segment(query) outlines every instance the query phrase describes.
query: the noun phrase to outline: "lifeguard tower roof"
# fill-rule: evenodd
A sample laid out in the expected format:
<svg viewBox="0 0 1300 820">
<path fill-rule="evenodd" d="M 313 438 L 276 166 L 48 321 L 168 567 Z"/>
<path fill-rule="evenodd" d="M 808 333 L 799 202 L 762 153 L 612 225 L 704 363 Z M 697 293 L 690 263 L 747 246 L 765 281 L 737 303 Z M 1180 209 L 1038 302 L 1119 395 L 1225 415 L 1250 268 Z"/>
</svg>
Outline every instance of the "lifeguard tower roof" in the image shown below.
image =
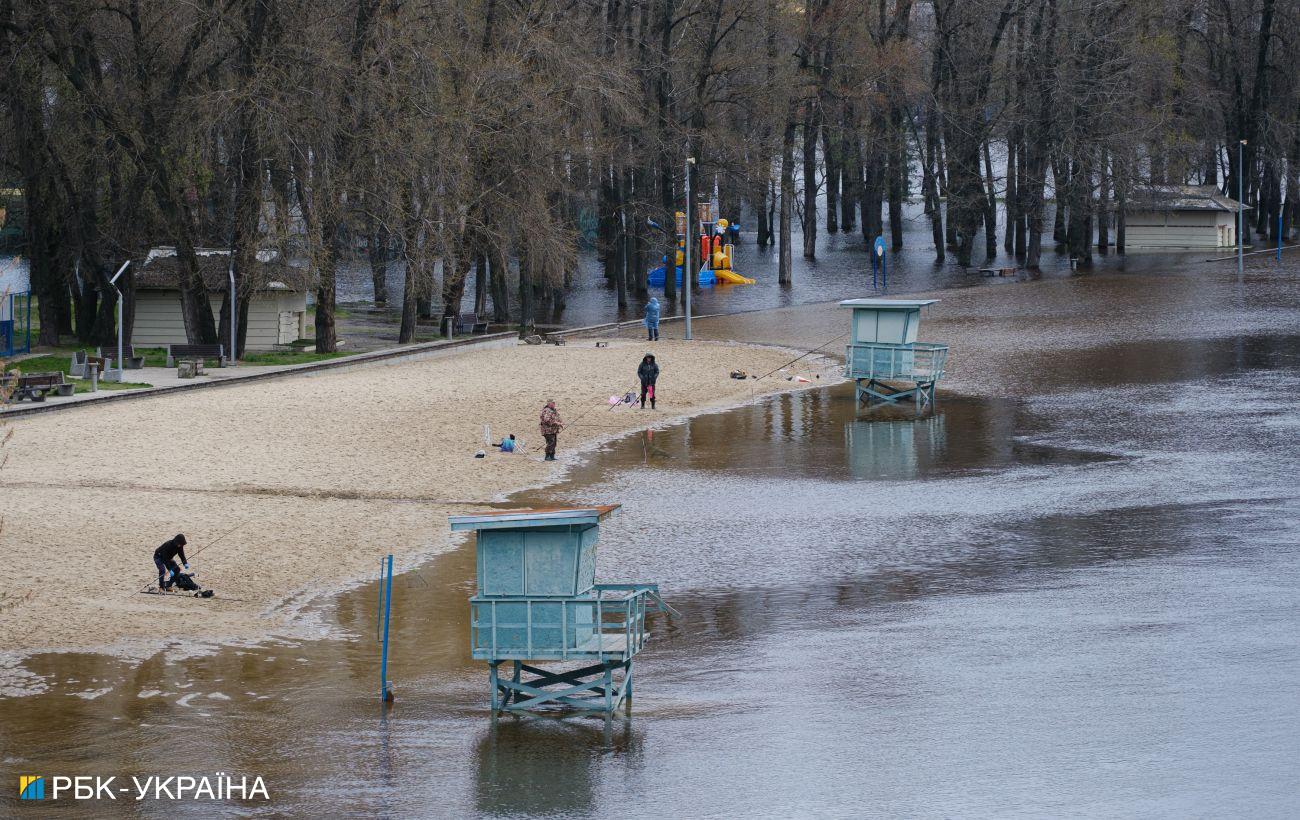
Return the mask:
<svg viewBox="0 0 1300 820">
<path fill-rule="evenodd" d="M 583 526 L 597 524 L 620 508 L 619 504 L 585 507 L 565 507 L 513 510 L 466 515 L 449 516 L 451 531 L 500 529 L 518 529 L 572 525 Z"/>
<path fill-rule="evenodd" d="M 850 308 L 867 308 L 879 310 L 884 309 L 904 309 L 915 310 L 935 303 L 940 300 L 933 299 L 915 300 L 868 298 L 841 300 L 838 306 Z"/>
</svg>

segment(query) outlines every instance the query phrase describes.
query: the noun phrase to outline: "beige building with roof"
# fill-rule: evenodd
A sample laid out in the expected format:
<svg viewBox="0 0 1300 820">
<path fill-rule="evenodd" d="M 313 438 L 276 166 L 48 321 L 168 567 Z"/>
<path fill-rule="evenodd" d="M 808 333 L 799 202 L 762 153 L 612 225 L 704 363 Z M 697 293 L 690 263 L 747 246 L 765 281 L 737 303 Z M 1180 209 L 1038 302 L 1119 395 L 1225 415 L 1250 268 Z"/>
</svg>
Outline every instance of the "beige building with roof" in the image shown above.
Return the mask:
<svg viewBox="0 0 1300 820">
<path fill-rule="evenodd" d="M 253 290 L 248 302 L 246 338 L 243 349 L 249 351 L 272 350 L 307 337 L 307 270 L 277 262 L 274 257 L 259 253 L 259 259 L 249 283 Z M 160 346 L 187 343 L 181 308 L 176 261 L 173 249 L 161 248 L 152 251 L 135 275 L 136 301 L 131 343 L 138 346 Z M 214 317 L 217 321 L 228 291 L 228 250 L 198 250 L 200 274 L 208 288 Z"/>
<path fill-rule="evenodd" d="M 1215 186 L 1156 186 L 1137 192 L 1132 196 L 1125 209 L 1125 251 L 1231 250 L 1236 247 L 1238 202 L 1221 194 Z"/>
</svg>

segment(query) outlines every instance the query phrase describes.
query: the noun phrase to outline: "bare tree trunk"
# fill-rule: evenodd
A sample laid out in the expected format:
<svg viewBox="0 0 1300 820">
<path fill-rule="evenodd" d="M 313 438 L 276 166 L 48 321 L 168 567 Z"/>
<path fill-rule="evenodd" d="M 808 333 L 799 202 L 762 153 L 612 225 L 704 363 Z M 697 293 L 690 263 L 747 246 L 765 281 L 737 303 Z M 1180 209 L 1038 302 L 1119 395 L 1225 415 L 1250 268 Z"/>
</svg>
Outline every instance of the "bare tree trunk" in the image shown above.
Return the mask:
<svg viewBox="0 0 1300 820">
<path fill-rule="evenodd" d="M 794 178 L 794 147 L 796 127 L 793 110 L 785 125 L 782 144 L 782 159 L 780 175 L 780 210 L 778 242 L 779 247 L 778 276 L 779 284 L 787 286 L 792 284 L 791 232 L 793 212 L 793 201 L 795 193 Z"/>
<path fill-rule="evenodd" d="M 817 150 L 818 118 L 816 104 L 812 99 L 805 102 L 805 114 L 803 122 L 802 166 L 803 174 L 803 256 L 809 260 L 816 257 L 817 225 Z"/>
<path fill-rule="evenodd" d="M 826 198 L 826 229 L 829 235 L 836 233 L 839 228 L 838 224 L 840 207 L 839 198 L 841 174 L 841 159 L 839 151 L 839 138 L 833 127 L 827 123 L 829 118 L 823 114 L 821 126 L 825 172 Z"/>
<path fill-rule="evenodd" d="M 991 154 L 989 141 L 986 137 L 983 146 L 983 154 L 986 173 L 985 179 L 986 191 L 986 203 L 984 216 L 986 243 L 986 257 L 991 260 L 997 256 L 997 231 L 996 214 L 997 210 L 995 176 L 991 158 Z"/>
<path fill-rule="evenodd" d="M 1103 147 L 1100 152 L 1099 186 L 1097 214 L 1097 250 L 1100 255 L 1105 256 L 1109 254 L 1109 233 L 1111 213 L 1110 198 L 1110 179 L 1111 175 L 1108 151 Z"/>
</svg>

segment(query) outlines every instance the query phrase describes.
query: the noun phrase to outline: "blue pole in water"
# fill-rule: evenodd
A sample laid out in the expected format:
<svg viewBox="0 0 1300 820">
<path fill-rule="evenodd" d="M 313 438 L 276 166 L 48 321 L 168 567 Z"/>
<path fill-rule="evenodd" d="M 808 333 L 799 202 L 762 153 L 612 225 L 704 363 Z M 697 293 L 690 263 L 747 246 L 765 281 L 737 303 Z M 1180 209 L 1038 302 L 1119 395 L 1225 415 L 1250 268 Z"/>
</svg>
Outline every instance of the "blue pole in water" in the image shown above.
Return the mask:
<svg viewBox="0 0 1300 820">
<path fill-rule="evenodd" d="M 1282 260 L 1283 226 L 1283 214 L 1279 212 L 1278 221 L 1278 227 L 1277 234 L 1278 238 L 1277 253 L 1277 258 L 1280 263 Z"/>
<path fill-rule="evenodd" d="M 383 592 L 384 606 L 383 629 L 383 637 L 381 657 L 381 701 L 388 702 L 391 698 L 387 675 L 387 664 L 389 641 L 389 629 L 391 617 L 391 603 L 392 569 L 393 556 L 389 554 L 386 559 L 386 569 L 385 584 Z"/>
</svg>

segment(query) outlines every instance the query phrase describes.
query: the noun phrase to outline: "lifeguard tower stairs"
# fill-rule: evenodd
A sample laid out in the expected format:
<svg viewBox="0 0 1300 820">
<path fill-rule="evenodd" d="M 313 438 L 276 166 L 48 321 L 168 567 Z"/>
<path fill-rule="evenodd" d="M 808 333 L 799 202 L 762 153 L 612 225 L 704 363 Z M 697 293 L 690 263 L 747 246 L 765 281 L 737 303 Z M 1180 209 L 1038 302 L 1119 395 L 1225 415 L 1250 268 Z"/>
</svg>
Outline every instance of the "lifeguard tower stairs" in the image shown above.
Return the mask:
<svg viewBox="0 0 1300 820">
<path fill-rule="evenodd" d="M 851 340 L 846 349 L 845 376 L 855 381 L 855 394 L 860 405 L 895 404 L 911 399 L 918 410 L 933 403 L 937 384 L 943 376 L 948 349 L 946 345 L 917 342 L 921 309 L 937 301 L 863 298 L 841 301 L 839 306 L 852 309 Z"/>
<path fill-rule="evenodd" d="M 610 713 L 632 697 L 633 658 L 647 640 L 646 613 L 658 609 L 666 609 L 655 584 L 595 584 L 596 547 L 600 521 L 612 514 L 620 505 L 589 507 L 531 509 L 449 517 L 452 531 L 476 531 L 477 593 L 470 599 L 472 657 L 488 663 L 493 712 L 558 707 Z"/>
</svg>

